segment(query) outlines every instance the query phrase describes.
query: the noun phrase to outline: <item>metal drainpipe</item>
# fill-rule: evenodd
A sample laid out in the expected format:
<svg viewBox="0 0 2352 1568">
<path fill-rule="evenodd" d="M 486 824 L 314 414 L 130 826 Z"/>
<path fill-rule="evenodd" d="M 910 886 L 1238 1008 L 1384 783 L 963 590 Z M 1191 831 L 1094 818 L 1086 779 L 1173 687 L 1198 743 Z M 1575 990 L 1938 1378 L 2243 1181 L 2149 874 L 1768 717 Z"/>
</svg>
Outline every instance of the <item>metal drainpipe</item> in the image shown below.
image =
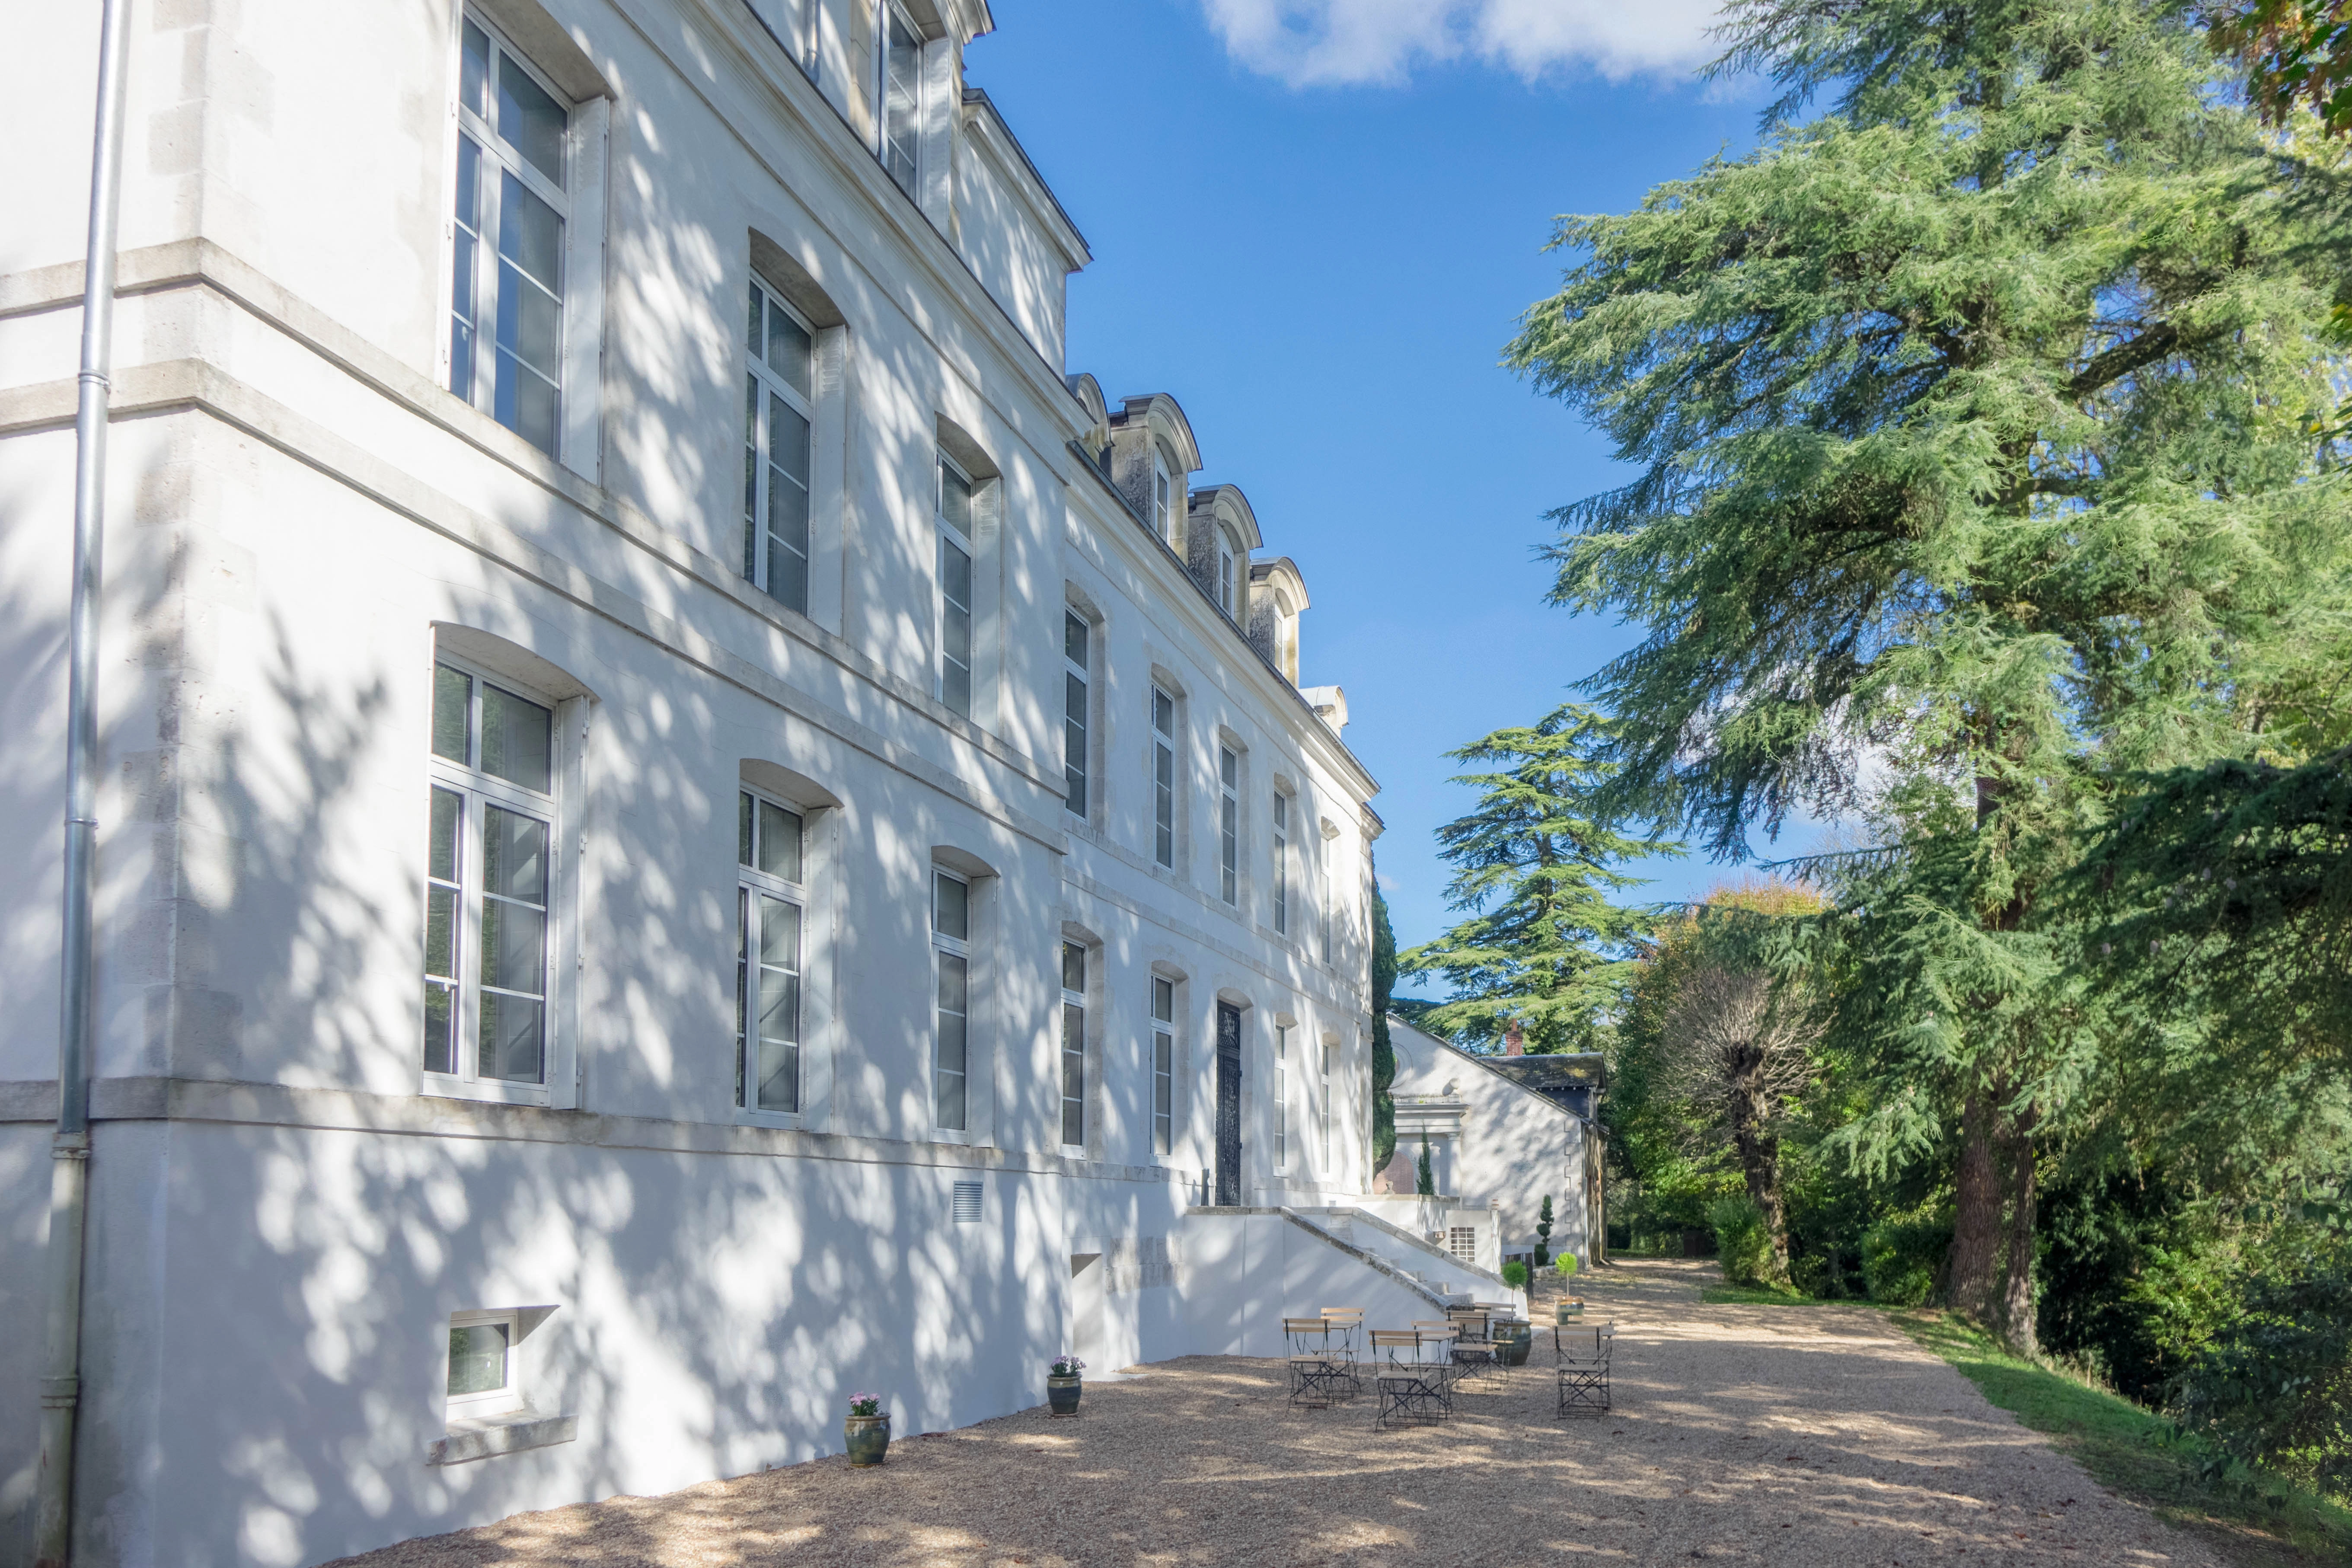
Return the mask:
<svg viewBox="0 0 2352 1568">
<path fill-rule="evenodd" d="M 35 1512 L 34 1568 L 66 1568 L 71 1553 L 73 1461 L 79 1403 L 82 1279 L 89 1148 L 89 1073 L 94 1018 L 93 918 L 97 730 L 97 647 L 121 162 L 125 106 L 130 0 L 103 0 L 77 419 L 73 574 L 69 617 L 69 665 L 59 1046 L 59 1112 L 54 1142 L 48 1244 L 49 1282 Z"/>
</svg>

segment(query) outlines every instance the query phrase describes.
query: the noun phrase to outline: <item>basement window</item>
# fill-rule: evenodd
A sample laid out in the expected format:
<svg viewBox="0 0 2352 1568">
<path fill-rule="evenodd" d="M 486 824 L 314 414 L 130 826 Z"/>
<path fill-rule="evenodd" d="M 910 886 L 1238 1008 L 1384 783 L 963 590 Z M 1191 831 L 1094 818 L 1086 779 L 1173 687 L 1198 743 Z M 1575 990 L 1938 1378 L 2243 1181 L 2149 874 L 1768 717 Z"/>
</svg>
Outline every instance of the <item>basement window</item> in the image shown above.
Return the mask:
<svg viewBox="0 0 2352 1568">
<path fill-rule="evenodd" d="M 555 1311 L 552 1306 L 470 1310 L 453 1312 L 446 1321 L 446 1347 L 444 1366 L 445 1436 L 426 1445 L 425 1463 L 436 1466 L 451 1465 L 572 1441 L 577 1435 L 574 1416 L 545 1414 L 533 1407 L 524 1383 L 522 1344 Z"/>
</svg>

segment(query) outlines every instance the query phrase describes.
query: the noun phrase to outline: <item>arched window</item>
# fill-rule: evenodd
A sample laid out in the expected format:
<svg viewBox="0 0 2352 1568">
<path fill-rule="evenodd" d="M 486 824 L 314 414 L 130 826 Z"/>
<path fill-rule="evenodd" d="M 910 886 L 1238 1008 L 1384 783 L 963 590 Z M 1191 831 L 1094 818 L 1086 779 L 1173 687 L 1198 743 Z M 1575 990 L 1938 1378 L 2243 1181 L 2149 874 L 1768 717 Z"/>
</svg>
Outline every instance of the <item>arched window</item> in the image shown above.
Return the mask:
<svg viewBox="0 0 2352 1568">
<path fill-rule="evenodd" d="M 939 594 L 937 639 L 940 658 L 938 695 L 942 703 L 955 712 L 969 718 L 972 712 L 974 482 L 964 469 L 943 453 L 937 458 L 936 510 Z"/>
<path fill-rule="evenodd" d="M 429 1095 L 551 1104 L 570 1064 L 566 951 L 576 899 L 572 860 L 564 852 L 567 774 L 585 735 L 587 692 L 568 674 L 529 651 L 469 627 L 436 626 L 427 760 L 429 805 L 424 906 L 422 1088 Z"/>
<path fill-rule="evenodd" d="M 755 277 L 751 282 L 747 337 L 746 467 L 743 573 L 753 584 L 796 612 L 808 613 L 814 337 L 810 322 Z"/>
<path fill-rule="evenodd" d="M 877 125 L 878 154 L 894 182 L 911 195 L 915 192 L 919 170 L 919 149 L 923 109 L 921 35 L 899 5 L 885 1 L 877 66 L 882 110 Z"/>
</svg>

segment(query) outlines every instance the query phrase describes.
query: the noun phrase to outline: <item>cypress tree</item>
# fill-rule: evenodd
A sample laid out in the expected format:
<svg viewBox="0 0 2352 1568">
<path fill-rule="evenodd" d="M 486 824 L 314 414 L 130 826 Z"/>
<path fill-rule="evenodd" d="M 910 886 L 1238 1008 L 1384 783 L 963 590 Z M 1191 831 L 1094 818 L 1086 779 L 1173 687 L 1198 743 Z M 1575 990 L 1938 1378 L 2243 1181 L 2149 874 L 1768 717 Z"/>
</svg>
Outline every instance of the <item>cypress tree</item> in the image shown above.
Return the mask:
<svg viewBox="0 0 2352 1568">
<path fill-rule="evenodd" d="M 1372 1173 L 1384 1170 L 1395 1152 L 1396 1137 L 1391 1088 L 1395 1070 L 1395 1059 L 1388 1020 L 1398 965 L 1395 940 L 1385 900 L 1378 889 L 1376 869 L 1374 877 L 1371 973 L 1372 1013 L 1371 1078 Z"/>
<path fill-rule="evenodd" d="M 2063 995 L 2039 900 L 2133 773 L 2308 747 L 2284 712 L 2344 645 L 2348 507 L 2336 452 L 2325 439 L 2338 364 L 2323 333 L 2336 271 L 2333 234 L 2284 190 L 2289 156 L 2241 104 L 2183 6 L 2111 0 L 1739 0 L 1728 12 L 1726 69 L 1761 68 L 1784 89 L 1759 149 L 1655 189 L 1634 213 L 1563 220 L 1558 243 L 1579 253 L 1559 293 L 1528 312 L 1510 361 L 1610 434 L 1633 480 L 1562 510 L 1556 602 L 1625 617 L 1644 636 L 1591 682 L 1614 716 L 1599 810 L 1676 820 L 1712 854 L 1736 858 L 1796 812 L 1865 811 L 1893 849 L 1857 880 L 1858 1005 L 1884 1083 L 1852 1146 L 1865 1167 L 1929 1152 L 1959 1121 L 1952 1299 L 2030 1344 L 2033 1197 L 2039 1152 L 2084 1081 L 2084 993 Z M 1832 111 L 1802 124 L 1793 115 L 1826 89 Z"/>
</svg>

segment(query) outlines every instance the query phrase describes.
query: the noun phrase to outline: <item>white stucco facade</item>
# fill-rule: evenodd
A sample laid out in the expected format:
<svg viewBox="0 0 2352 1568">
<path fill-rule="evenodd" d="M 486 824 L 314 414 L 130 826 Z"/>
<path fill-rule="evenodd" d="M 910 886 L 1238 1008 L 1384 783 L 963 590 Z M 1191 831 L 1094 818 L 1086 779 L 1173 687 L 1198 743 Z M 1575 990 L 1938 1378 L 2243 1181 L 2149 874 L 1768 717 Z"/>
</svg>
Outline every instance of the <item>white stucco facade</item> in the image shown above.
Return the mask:
<svg viewBox="0 0 2352 1568">
<path fill-rule="evenodd" d="M 362 6 L 134 0 L 102 614 L 98 1039 L 76 1562 L 289 1566 L 581 1499 L 658 1491 L 837 1450 L 845 1394 L 882 1391 L 904 1436 L 1037 1404 L 1046 1359 L 1069 1346 L 1096 1366 L 1259 1345 L 1279 1311 L 1340 1303 L 1425 1317 L 1433 1283 L 1294 1216 L 1366 1191 L 1371 780 L 1339 739 L 1346 704 L 1301 630 L 1307 581 L 1233 485 L 1214 486 L 1173 398 L 1107 399 L 1063 364 L 1064 282 L 1087 248 L 961 62 L 991 21 L 982 0 L 413 0 Z M 54 1081 L 72 420 L 97 8 L 28 8 L 0 58 L 0 121 L 17 148 L 0 257 L 0 1563 L 26 1551 Z M 485 1325 L 505 1354 L 499 1393 L 452 1404 L 452 1330 Z M 772 865 L 741 837 L 748 808 L 768 845 L 797 814 L 797 855 Z M 1220 1164 L 1219 1031 L 1234 1045 Z"/>
<path fill-rule="evenodd" d="M 1391 1014 L 1388 1023 L 1396 1066 L 1391 1091 L 1396 1109 L 1397 1143 L 1391 1163 L 1374 1178 L 1376 1190 L 1413 1194 L 1423 1142 L 1427 1142 L 1435 1189 L 1449 1204 L 1492 1211 L 1503 1257 L 1530 1254 L 1536 1247 L 1543 1199 L 1551 1198 L 1553 1215 L 1548 1249 L 1554 1258 L 1569 1254 L 1590 1267 L 1601 1237 L 1601 1134 L 1593 1117 L 1601 1084 L 1599 1058 L 1590 1057 L 1498 1056 L 1469 1052 Z"/>
</svg>

